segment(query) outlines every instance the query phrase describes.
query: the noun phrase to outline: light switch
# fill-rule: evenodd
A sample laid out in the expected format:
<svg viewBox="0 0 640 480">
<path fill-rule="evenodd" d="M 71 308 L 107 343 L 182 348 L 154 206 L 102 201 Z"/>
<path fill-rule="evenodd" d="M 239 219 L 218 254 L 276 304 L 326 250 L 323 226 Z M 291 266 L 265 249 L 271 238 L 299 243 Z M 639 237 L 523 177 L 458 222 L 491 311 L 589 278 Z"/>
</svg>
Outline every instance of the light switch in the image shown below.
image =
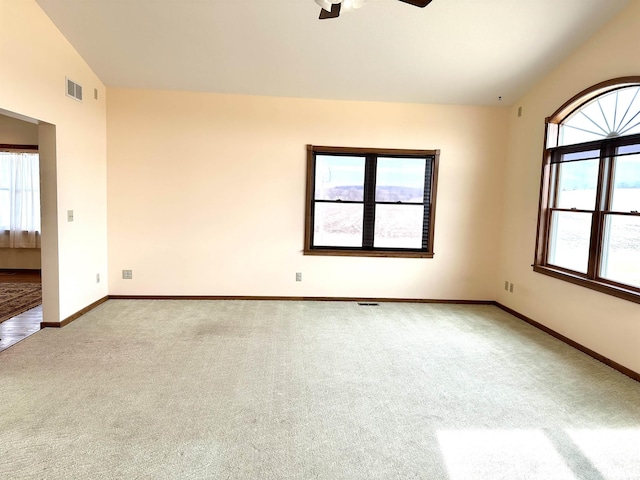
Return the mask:
<svg viewBox="0 0 640 480">
<path fill-rule="evenodd" d="M 67 212 L 67 216 L 68 222 L 73 222 L 74 220 L 74 214 L 73 210 L 68 210 Z"/>
</svg>

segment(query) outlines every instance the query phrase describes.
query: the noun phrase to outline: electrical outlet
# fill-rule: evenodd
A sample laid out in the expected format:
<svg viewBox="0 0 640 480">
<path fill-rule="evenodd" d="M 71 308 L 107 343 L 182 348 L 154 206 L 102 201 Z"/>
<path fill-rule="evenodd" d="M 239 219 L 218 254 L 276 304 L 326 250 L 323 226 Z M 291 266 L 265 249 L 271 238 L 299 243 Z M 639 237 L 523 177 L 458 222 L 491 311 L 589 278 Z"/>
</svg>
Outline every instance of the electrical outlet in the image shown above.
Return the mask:
<svg viewBox="0 0 640 480">
<path fill-rule="evenodd" d="M 97 273 L 96 276 L 96 283 L 100 283 L 100 273 Z"/>
<path fill-rule="evenodd" d="M 132 270 L 122 270 L 122 278 L 125 279 L 132 279 Z"/>
<path fill-rule="evenodd" d="M 512 283 L 510 283 L 509 286 L 509 292 L 512 293 L 513 293 L 514 288 L 514 284 Z"/>
<path fill-rule="evenodd" d="M 296 282 L 301 282 L 302 280 L 302 274 L 301 272 L 297 272 L 296 275 Z"/>
<path fill-rule="evenodd" d="M 505 279 L 504 286 L 504 290 L 507 291 L 509 290 L 509 282 L 506 280 Z"/>
</svg>

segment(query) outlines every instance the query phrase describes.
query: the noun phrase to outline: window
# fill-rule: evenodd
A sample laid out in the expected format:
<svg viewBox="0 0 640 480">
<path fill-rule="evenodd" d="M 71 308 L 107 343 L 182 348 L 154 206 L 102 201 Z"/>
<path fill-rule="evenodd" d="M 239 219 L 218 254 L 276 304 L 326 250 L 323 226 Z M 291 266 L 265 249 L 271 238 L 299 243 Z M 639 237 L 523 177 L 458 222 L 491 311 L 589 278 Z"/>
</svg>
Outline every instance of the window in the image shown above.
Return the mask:
<svg viewBox="0 0 640 480">
<path fill-rule="evenodd" d="M 534 270 L 596 290 L 640 303 L 640 77 L 632 77 L 603 83 L 589 89 L 568 102 L 547 120 L 546 145 L 543 164 L 538 232 Z"/>
<path fill-rule="evenodd" d="M 433 246 L 436 188 L 439 150 L 366 149 L 358 148 L 323 147 L 308 145 L 306 226 L 304 254 L 311 255 L 400 256 L 409 257 L 433 257 Z"/>
<path fill-rule="evenodd" d="M 40 203 L 39 154 L 33 153 L 10 151 L 0 151 L 0 247 L 19 248 L 39 248 L 40 238 Z"/>
</svg>

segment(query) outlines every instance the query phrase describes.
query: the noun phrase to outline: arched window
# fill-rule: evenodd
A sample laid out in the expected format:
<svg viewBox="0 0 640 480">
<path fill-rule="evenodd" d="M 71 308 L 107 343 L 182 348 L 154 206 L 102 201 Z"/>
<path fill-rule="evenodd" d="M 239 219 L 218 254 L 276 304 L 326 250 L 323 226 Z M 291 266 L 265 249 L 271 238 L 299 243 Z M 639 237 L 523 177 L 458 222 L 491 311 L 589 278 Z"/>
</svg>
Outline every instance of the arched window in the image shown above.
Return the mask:
<svg viewBox="0 0 640 480">
<path fill-rule="evenodd" d="M 546 121 L 546 141 L 542 173 L 538 232 L 534 270 L 565 280 L 640 303 L 640 77 L 627 77 L 599 84 L 579 94 L 564 105 Z"/>
</svg>

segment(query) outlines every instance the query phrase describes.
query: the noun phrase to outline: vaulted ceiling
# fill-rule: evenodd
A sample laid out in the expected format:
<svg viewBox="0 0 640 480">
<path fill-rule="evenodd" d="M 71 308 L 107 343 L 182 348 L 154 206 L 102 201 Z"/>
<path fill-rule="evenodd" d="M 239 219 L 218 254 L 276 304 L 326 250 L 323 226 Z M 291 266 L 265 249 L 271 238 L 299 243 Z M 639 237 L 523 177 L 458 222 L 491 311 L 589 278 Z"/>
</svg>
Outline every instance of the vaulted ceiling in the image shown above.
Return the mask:
<svg viewBox="0 0 640 480">
<path fill-rule="evenodd" d="M 330 20 L 318 20 L 319 8 L 312 0 L 36 0 L 107 87 L 147 88 L 295 97 L 426 103 L 493 105 L 511 103 L 628 4 L 632 0 L 434 0 L 424 9 L 394 0 L 368 0 L 363 7 Z"/>
</svg>

